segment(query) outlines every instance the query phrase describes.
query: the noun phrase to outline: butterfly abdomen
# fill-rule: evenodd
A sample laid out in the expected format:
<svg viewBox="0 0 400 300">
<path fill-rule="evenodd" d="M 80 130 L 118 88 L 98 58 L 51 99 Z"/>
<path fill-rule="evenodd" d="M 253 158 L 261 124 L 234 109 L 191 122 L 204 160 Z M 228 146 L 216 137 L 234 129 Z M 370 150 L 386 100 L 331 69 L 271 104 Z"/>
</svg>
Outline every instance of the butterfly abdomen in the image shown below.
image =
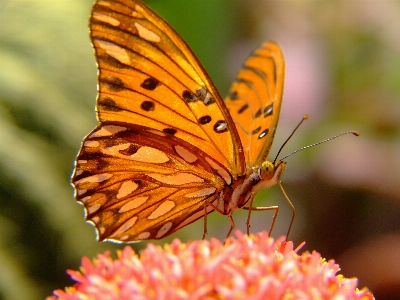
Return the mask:
<svg viewBox="0 0 400 300">
<path fill-rule="evenodd" d="M 253 188 L 261 179 L 259 172 L 255 171 L 250 174 L 247 174 L 241 177 L 237 180 L 230 186 L 226 186 L 224 190 L 224 212 L 226 215 L 230 215 L 236 210 L 246 205 L 250 199 Z"/>
</svg>

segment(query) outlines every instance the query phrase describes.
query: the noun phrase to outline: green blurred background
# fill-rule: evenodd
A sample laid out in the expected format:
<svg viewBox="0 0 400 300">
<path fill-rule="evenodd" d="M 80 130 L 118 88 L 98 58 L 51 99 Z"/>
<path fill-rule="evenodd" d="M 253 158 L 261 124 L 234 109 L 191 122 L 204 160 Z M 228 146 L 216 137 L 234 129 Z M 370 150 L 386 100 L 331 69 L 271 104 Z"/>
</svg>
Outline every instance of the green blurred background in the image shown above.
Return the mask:
<svg viewBox="0 0 400 300">
<path fill-rule="evenodd" d="M 341 265 L 344 276 L 360 278 L 360 287 L 368 286 L 378 299 L 397 299 L 400 292 L 400 12 L 400 2 L 387 0 L 364 1 L 348 0 L 317 1 L 307 0 L 154 0 L 145 2 L 171 23 L 193 49 L 223 95 L 227 93 L 230 84 L 248 53 L 262 41 L 272 39 L 278 41 L 283 47 L 287 66 L 284 98 L 279 128 L 272 152 L 272 156 L 305 113 L 311 117 L 284 149 L 283 154 L 287 154 L 301 147 L 348 130 L 358 130 L 362 135 L 357 138 L 349 135 L 290 157 L 283 179 L 283 184 L 298 213 L 290 238 L 296 245 L 303 241 L 307 242 L 303 250 L 317 250 L 327 259 L 333 258 Z M 88 21 L 92 0 L 3 0 L 0 4 L 0 299 L 42 299 L 56 289 L 73 284 L 64 270 L 79 268 L 81 256 L 92 257 L 106 250 L 122 249 L 124 245 L 96 242 L 94 229 L 84 221 L 82 207 L 75 202 L 69 181 L 75 157 L 84 136 L 95 126 L 96 66 L 88 34 Z M 291 212 L 278 187 L 274 187 L 258 196 L 256 205 L 280 205 L 281 209 L 273 236 L 278 237 L 286 232 Z M 185 241 L 202 238 L 203 222 L 198 221 L 158 243 L 163 244 L 177 237 Z M 209 219 L 209 236 L 223 239 L 229 227 L 228 218 L 212 213 Z M 271 220 L 272 212 L 252 214 L 253 231 L 268 230 Z M 238 228 L 244 229 L 246 212 L 239 212 L 234 215 Z M 138 250 L 147 245 L 143 242 L 132 246 Z"/>
</svg>

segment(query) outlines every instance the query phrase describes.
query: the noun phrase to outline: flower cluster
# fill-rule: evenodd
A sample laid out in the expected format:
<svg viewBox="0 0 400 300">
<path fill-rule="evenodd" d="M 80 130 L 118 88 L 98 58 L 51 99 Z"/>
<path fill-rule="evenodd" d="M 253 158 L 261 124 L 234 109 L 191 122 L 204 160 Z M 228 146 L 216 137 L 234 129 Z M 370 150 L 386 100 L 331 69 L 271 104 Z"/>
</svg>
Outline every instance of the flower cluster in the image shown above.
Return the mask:
<svg viewBox="0 0 400 300">
<path fill-rule="evenodd" d="M 357 278 L 348 279 L 338 274 L 339 266 L 332 260 L 326 261 L 317 252 L 298 254 L 292 242 L 285 242 L 284 237 L 275 241 L 265 232 L 249 236 L 236 232 L 237 239 L 229 238 L 224 245 L 217 239 L 196 241 L 185 244 L 176 239 L 169 245 L 161 247 L 150 244 L 138 255 L 128 246 L 118 253 L 118 258 L 113 260 L 108 252 L 97 257 L 93 263 L 87 258 L 83 258 L 81 271 L 67 271 L 77 283 L 72 287 L 68 287 L 65 291 L 59 290 L 54 291 L 54 296 L 48 297 L 47 300 L 60 299 L 71 300 L 82 299 L 278 299 L 375 299 L 367 289 L 357 289 Z"/>
</svg>

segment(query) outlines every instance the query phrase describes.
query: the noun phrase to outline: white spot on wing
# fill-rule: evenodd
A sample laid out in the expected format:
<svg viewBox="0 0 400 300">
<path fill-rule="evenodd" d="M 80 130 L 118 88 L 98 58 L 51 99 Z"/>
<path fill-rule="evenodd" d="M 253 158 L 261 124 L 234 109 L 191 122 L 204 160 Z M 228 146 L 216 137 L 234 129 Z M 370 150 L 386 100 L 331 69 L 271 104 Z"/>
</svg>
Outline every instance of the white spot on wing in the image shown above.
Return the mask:
<svg viewBox="0 0 400 300">
<path fill-rule="evenodd" d="M 143 18 L 142 12 L 144 11 L 142 7 L 137 4 L 136 3 L 135 9 L 136 10 L 132 12 L 132 17 L 137 18 Z"/>
<path fill-rule="evenodd" d="M 134 24 L 138 31 L 139 36 L 144 39 L 151 42 L 158 42 L 161 40 L 159 35 L 158 35 L 154 32 L 146 28 L 140 24 L 136 22 Z"/>
<path fill-rule="evenodd" d="M 157 149 L 145 146 L 139 148 L 137 152 L 130 156 L 132 159 L 137 161 L 149 163 L 164 163 L 169 161 L 170 160 L 168 156 L 163 152 Z"/>
<path fill-rule="evenodd" d="M 139 12 L 143 12 L 144 11 L 142 7 L 140 5 L 136 4 L 135 6 L 135 10 Z"/>
<path fill-rule="evenodd" d="M 77 193 L 79 196 L 85 194 L 87 191 L 87 189 L 79 189 L 78 188 Z M 77 181 L 76 183 L 78 183 Z"/>
<path fill-rule="evenodd" d="M 203 101 L 204 101 L 204 104 L 207 105 L 211 102 L 213 101 L 213 99 L 210 93 L 208 91 L 207 93 Z"/>
<path fill-rule="evenodd" d="M 98 130 L 92 133 L 89 137 L 91 138 L 95 137 L 99 137 L 110 136 L 115 134 L 119 132 L 125 131 L 128 129 L 125 127 L 113 125 L 106 125 L 104 126 L 103 126 Z"/>
<path fill-rule="evenodd" d="M 128 155 L 120 153 L 121 150 L 125 150 L 129 148 L 131 144 L 129 143 L 125 143 L 123 144 L 119 144 L 101 149 L 101 152 L 105 154 L 114 156 L 115 157 L 119 157 L 125 159 L 129 159 L 141 162 L 157 164 L 158 163 L 164 163 L 170 160 L 168 156 L 163 152 L 157 149 L 145 146 L 141 147 L 132 155 Z"/>
<path fill-rule="evenodd" d="M 115 156 L 126 158 L 126 155 L 122 155 L 119 151 L 128 149 L 130 145 L 129 143 L 125 143 L 123 144 L 118 144 L 113 146 L 107 147 L 101 150 L 102 153 L 110 155 Z"/>
<path fill-rule="evenodd" d="M 90 199 L 92 197 L 90 196 L 85 196 L 87 197 L 83 197 L 83 198 L 78 201 L 81 201 L 83 203 Z"/>
<path fill-rule="evenodd" d="M 216 170 L 219 175 L 223 178 L 228 185 L 230 185 L 232 180 L 232 179 L 229 173 L 226 169 L 222 168 L 221 166 L 211 159 L 207 157 L 205 158 L 208 163 L 212 168 Z"/>
<path fill-rule="evenodd" d="M 140 196 L 134 198 L 125 204 L 120 208 L 119 213 L 122 213 L 136 208 L 140 206 L 148 200 L 149 196 Z"/>
<path fill-rule="evenodd" d="M 99 183 L 103 181 L 107 180 L 113 176 L 114 175 L 107 173 L 103 173 L 105 174 L 99 174 L 86 177 L 79 180 L 75 182 L 75 186 L 76 185 L 83 183 Z M 82 191 L 78 189 L 78 194 L 80 194 L 79 191 Z"/>
<path fill-rule="evenodd" d="M 224 120 L 223 122 L 221 122 L 218 124 L 217 125 L 215 128 L 216 131 L 218 132 L 222 132 L 226 130 L 227 130 L 228 126 L 227 128 L 227 124 Z"/>
<path fill-rule="evenodd" d="M 115 237 L 124 232 L 125 232 L 131 228 L 136 222 L 138 218 L 139 217 L 133 217 L 127 221 L 118 228 L 114 233 L 109 236 L 111 237 Z"/>
<path fill-rule="evenodd" d="M 90 220 L 95 223 L 95 224 L 99 222 L 100 218 L 97 216 L 94 217 Z"/>
<path fill-rule="evenodd" d="M 110 3 L 107 1 L 102 0 L 98 0 L 97 3 L 98 5 L 109 6 L 110 6 Z"/>
<path fill-rule="evenodd" d="M 174 201 L 166 200 L 165 200 L 146 218 L 151 219 L 155 219 L 159 217 L 164 215 L 172 210 L 175 206 L 176 205 Z"/>
<path fill-rule="evenodd" d="M 99 21 L 107 23 L 113 26 L 118 26 L 120 23 L 120 21 L 109 16 L 94 12 L 92 15 L 94 19 L 99 20 Z"/>
<path fill-rule="evenodd" d="M 192 163 L 196 161 L 198 159 L 197 156 L 196 156 L 181 146 L 178 145 L 174 147 L 176 152 L 180 156 L 186 161 L 190 163 Z"/>
<path fill-rule="evenodd" d="M 151 234 L 150 232 L 144 232 L 140 233 L 137 237 L 137 240 L 145 240 L 149 238 Z"/>
<path fill-rule="evenodd" d="M 106 50 L 106 53 L 120 62 L 124 64 L 130 65 L 131 61 L 127 51 L 119 46 L 113 43 L 101 40 L 95 39 L 94 40 L 95 44 L 102 48 L 102 49 Z"/>
<path fill-rule="evenodd" d="M 270 115 L 273 111 L 273 106 L 271 105 L 267 107 L 267 109 L 264 113 L 265 116 Z"/>
<path fill-rule="evenodd" d="M 203 100 L 205 97 L 207 93 L 207 91 L 205 87 L 204 86 L 202 87 L 196 91 L 196 96 L 201 99 Z"/>
<path fill-rule="evenodd" d="M 215 193 L 216 189 L 215 187 L 208 187 L 210 188 L 205 188 L 185 195 L 184 197 L 189 198 L 197 198 L 207 196 Z"/>
<path fill-rule="evenodd" d="M 129 237 L 129 235 L 125 235 L 121 237 L 120 236 L 119 240 L 127 240 Z"/>
<path fill-rule="evenodd" d="M 100 146 L 100 142 L 98 141 L 85 141 L 84 144 L 85 147 L 88 147 L 95 148 Z"/>
<path fill-rule="evenodd" d="M 172 175 L 166 175 L 155 173 L 153 174 L 146 174 L 150 177 L 156 180 L 166 184 L 175 185 L 185 185 L 183 184 L 193 183 L 204 182 L 204 179 L 201 178 L 195 175 L 188 173 L 180 173 Z"/>
<path fill-rule="evenodd" d="M 91 214 L 95 212 L 100 209 L 101 205 L 99 204 L 95 204 L 97 205 L 90 206 L 88 209 L 88 213 Z"/>
<path fill-rule="evenodd" d="M 167 222 L 169 223 L 165 223 L 159 230 L 156 235 L 156 238 L 159 238 L 165 235 L 171 228 L 173 224 L 172 222 Z"/>
<path fill-rule="evenodd" d="M 122 183 L 120 188 L 116 197 L 118 199 L 122 198 L 130 194 L 138 188 L 138 184 L 136 182 L 132 181 L 126 181 Z"/>
</svg>

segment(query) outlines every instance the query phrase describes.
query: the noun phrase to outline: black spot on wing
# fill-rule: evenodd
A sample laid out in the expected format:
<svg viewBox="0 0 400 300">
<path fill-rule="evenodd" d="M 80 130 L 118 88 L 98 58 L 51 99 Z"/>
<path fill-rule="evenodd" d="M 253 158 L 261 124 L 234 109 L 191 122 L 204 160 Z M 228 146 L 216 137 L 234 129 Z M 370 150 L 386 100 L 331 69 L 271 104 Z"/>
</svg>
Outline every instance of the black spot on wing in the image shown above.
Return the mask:
<svg viewBox="0 0 400 300">
<path fill-rule="evenodd" d="M 214 96 L 213 98 L 209 92 L 204 99 L 203 102 L 206 106 L 207 106 L 211 104 L 215 103 L 215 101 Z"/>
<path fill-rule="evenodd" d="M 133 136 L 131 135 L 136 135 L 141 134 L 141 132 L 137 130 L 132 128 L 127 128 L 129 129 L 119 132 L 115 133 L 114 136 L 115 138 L 124 139 L 128 139 L 128 140 Z M 118 143 L 119 143 L 119 141 L 115 141 Z M 112 139 L 111 140 L 112 142 Z"/>
<path fill-rule="evenodd" d="M 270 129 L 266 129 L 260 133 L 258 137 L 258 139 L 262 139 L 263 138 L 268 134 L 269 130 Z"/>
<path fill-rule="evenodd" d="M 100 78 L 100 83 L 108 89 L 115 92 L 119 92 L 125 90 L 124 83 L 119 77 L 112 76 L 108 76 L 106 77 Z"/>
<path fill-rule="evenodd" d="M 141 85 L 140 86 L 145 89 L 147 90 L 151 90 L 151 91 L 155 89 L 160 83 L 157 79 L 151 77 L 146 79 L 141 83 Z"/>
<path fill-rule="evenodd" d="M 115 139 L 115 135 L 113 135 L 113 138 L 104 139 L 103 141 L 104 145 L 105 148 L 112 147 L 120 144 L 121 142 L 119 140 Z"/>
<path fill-rule="evenodd" d="M 203 101 L 204 105 L 208 106 L 209 105 L 215 102 L 215 100 L 209 92 L 203 87 L 196 91 L 195 97 L 194 99 L 189 101 L 189 102 L 192 101 L 200 100 Z"/>
<path fill-rule="evenodd" d="M 107 54 L 103 55 L 102 55 L 97 59 L 101 62 L 103 62 L 110 66 L 114 68 L 121 69 L 126 69 L 130 68 L 129 66 L 122 63 L 118 60 L 111 56 Z"/>
<path fill-rule="evenodd" d="M 259 128 L 254 129 L 251 134 L 253 135 L 258 133 L 261 129 L 261 127 L 257 127 Z"/>
<path fill-rule="evenodd" d="M 97 166 L 98 170 L 102 170 L 106 169 L 110 166 L 110 162 L 107 161 L 103 159 L 99 159 L 97 163 Z"/>
<path fill-rule="evenodd" d="M 190 91 L 189 90 L 185 90 L 182 94 L 182 97 L 185 102 L 194 102 L 198 100 L 198 97 Z"/>
<path fill-rule="evenodd" d="M 243 78 L 237 78 L 235 81 L 238 83 L 244 84 L 250 87 L 252 87 L 252 83 L 248 80 Z"/>
<path fill-rule="evenodd" d="M 237 112 L 239 114 L 243 113 L 245 110 L 249 108 L 249 105 L 247 104 L 243 105 Z"/>
<path fill-rule="evenodd" d="M 228 127 L 227 123 L 223 120 L 221 120 L 217 121 L 214 125 L 214 131 L 218 133 L 222 133 L 228 131 Z"/>
<path fill-rule="evenodd" d="M 203 125 L 204 125 L 210 122 L 211 121 L 211 117 L 208 115 L 204 116 L 203 116 L 199 118 L 199 123 Z"/>
<path fill-rule="evenodd" d="M 175 135 L 177 132 L 177 130 L 173 128 L 165 128 L 164 127 L 163 132 L 170 135 Z"/>
<path fill-rule="evenodd" d="M 105 98 L 100 98 L 98 101 L 98 108 L 101 110 L 111 111 L 118 112 L 123 110 L 123 109 L 117 106 L 115 101 L 110 97 L 103 97 Z"/>
<path fill-rule="evenodd" d="M 235 91 L 231 93 L 227 96 L 232 100 L 236 100 L 239 99 L 239 96 L 237 91 Z"/>
<path fill-rule="evenodd" d="M 85 153 L 81 153 L 78 157 L 78 160 L 88 160 L 86 161 L 92 160 L 96 160 L 101 158 L 102 156 L 103 158 L 103 154 L 99 152 L 83 152 Z"/>
<path fill-rule="evenodd" d="M 263 112 L 264 116 L 264 117 L 271 116 L 273 113 L 273 103 L 272 103 L 266 107 Z"/>
<path fill-rule="evenodd" d="M 148 100 L 141 102 L 141 109 L 143 109 L 145 111 L 154 111 L 155 107 L 155 106 L 154 102 L 150 101 L 146 101 Z"/>
<path fill-rule="evenodd" d="M 119 153 L 124 154 L 122 155 L 130 156 L 136 153 L 140 147 L 136 145 L 132 144 L 130 144 L 128 148 L 123 150 L 119 150 Z"/>
<path fill-rule="evenodd" d="M 204 100 L 207 94 L 207 90 L 203 87 L 199 89 L 196 92 L 197 99 L 198 98 Z"/>
</svg>

